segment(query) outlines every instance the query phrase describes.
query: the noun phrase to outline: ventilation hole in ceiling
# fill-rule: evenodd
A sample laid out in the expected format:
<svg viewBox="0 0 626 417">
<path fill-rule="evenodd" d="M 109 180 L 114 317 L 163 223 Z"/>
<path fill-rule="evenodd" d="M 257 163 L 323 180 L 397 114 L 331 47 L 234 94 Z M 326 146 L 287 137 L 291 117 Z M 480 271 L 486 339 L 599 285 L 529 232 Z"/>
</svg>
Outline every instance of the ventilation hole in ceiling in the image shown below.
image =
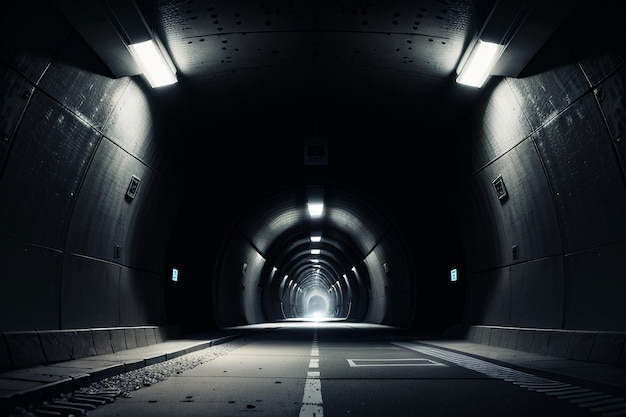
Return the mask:
<svg viewBox="0 0 626 417">
<path fill-rule="evenodd" d="M 217 25 L 218 23 L 219 25 L 219 20 L 214 20 L 214 22 L 213 23 Z"/>
<path fill-rule="evenodd" d="M 228 42 L 228 40 L 222 40 L 223 45 L 224 44 Z"/>
<path fill-rule="evenodd" d="M 393 26 L 394 25 L 398 25 L 398 21 L 397 20 L 393 20 L 395 21 L 392 21 Z"/>
<path fill-rule="evenodd" d="M 409 39 L 406 41 L 408 44 L 412 44 L 412 40 Z"/>
<path fill-rule="evenodd" d="M 368 13 L 366 9 L 362 9 L 361 12 L 362 15 L 367 15 L 367 13 Z"/>
<path fill-rule="evenodd" d="M 206 39 L 202 38 L 198 40 L 201 42 L 204 42 L 205 40 Z"/>
<path fill-rule="evenodd" d="M 236 23 L 237 25 L 241 25 L 243 23 L 241 21 L 237 21 Z"/>
<path fill-rule="evenodd" d="M 223 31 L 223 27 L 218 27 L 217 30 L 219 31 Z"/>
<path fill-rule="evenodd" d="M 279 53 L 278 50 L 272 50 L 272 54 L 277 55 Z"/>
<path fill-rule="evenodd" d="M 268 26 L 272 26 L 270 25 L 272 24 L 270 20 L 268 20 L 264 23 Z"/>
<path fill-rule="evenodd" d="M 211 18 L 214 19 L 216 19 L 218 15 L 216 13 L 212 13 L 214 14 L 211 14 Z"/>
<path fill-rule="evenodd" d="M 365 26 L 369 23 L 365 20 L 363 22 L 362 20 L 362 25 Z"/>
<path fill-rule="evenodd" d="M 428 39 L 429 42 L 433 42 L 433 39 Z"/>
<path fill-rule="evenodd" d="M 419 19 L 422 19 L 424 17 L 421 13 L 417 15 L 418 20 Z"/>
</svg>

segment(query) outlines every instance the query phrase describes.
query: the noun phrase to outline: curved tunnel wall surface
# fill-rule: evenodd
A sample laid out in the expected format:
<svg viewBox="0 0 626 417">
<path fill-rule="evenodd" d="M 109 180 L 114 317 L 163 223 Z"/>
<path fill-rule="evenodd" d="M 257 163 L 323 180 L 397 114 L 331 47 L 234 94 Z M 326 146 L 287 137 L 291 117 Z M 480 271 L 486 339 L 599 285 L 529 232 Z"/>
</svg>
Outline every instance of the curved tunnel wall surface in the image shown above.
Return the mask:
<svg viewBox="0 0 626 417">
<path fill-rule="evenodd" d="M 174 147 L 176 125 L 151 97 L 144 83 L 132 78 L 112 79 L 87 45 L 78 37 L 50 3 L 13 5 L 14 13 L 3 13 L 3 27 L 20 29 L 3 31 L 0 68 L 4 141 L 0 145 L 0 272 L 3 300 L 0 304 L 0 330 L 29 330 L 159 324 L 166 321 L 163 288 L 163 264 L 171 231 L 182 195 L 178 186 L 180 170 Z M 135 199 L 128 198 L 126 194 L 133 175 L 141 180 Z"/>
<path fill-rule="evenodd" d="M 563 29 L 550 40 L 520 78 L 494 79 L 470 115 L 457 129 L 459 140 L 454 161 L 455 202 L 460 229 L 465 262 L 467 290 L 464 322 L 525 327 L 608 330 L 626 330 L 626 312 L 622 297 L 626 292 L 625 257 L 617 255 L 626 251 L 626 208 L 624 128 L 624 84 L 626 73 L 623 35 L 612 31 L 622 31 L 624 14 L 615 3 L 611 7 L 604 4 L 574 13 Z M 498 176 L 502 177 L 507 193 L 507 197 L 499 200 L 493 182 Z M 590 21 L 603 22 L 602 28 L 592 27 Z"/>
<path fill-rule="evenodd" d="M 189 165 L 185 126 L 163 110 L 141 79 L 112 77 L 51 4 L 27 1 L 11 4 L 11 13 L 3 13 L 0 65 L 4 141 L 0 143 L 0 281 L 4 302 L 0 304 L 0 331 L 157 324 L 172 321 L 213 327 L 212 268 L 226 236 L 220 232 L 203 234 L 206 241 L 200 249 L 186 238 L 195 233 L 173 227 L 187 213 L 182 206 L 188 191 L 184 178 Z M 626 200 L 623 93 L 626 75 L 622 9 L 618 2 L 596 3 L 591 7 L 579 8 L 520 78 L 492 78 L 471 114 L 450 135 L 442 125 L 440 135 L 429 138 L 438 152 L 430 168 L 434 178 L 443 183 L 462 243 L 463 262 L 460 277 L 467 289 L 463 313 L 464 323 L 599 330 L 626 330 L 625 304 Z M 444 287 L 447 276 L 423 274 L 425 260 L 441 249 L 428 239 L 426 256 L 413 256 L 418 299 L 431 278 Z M 262 316 L 255 292 L 230 300 L 241 306 L 242 322 Z M 398 322 L 410 309 L 397 312 L 373 309 L 369 319 Z M 226 253 L 224 257 L 240 275 L 245 252 Z M 509 197 L 499 201 L 491 181 L 501 174 Z M 132 175 L 142 179 L 135 199 L 127 199 L 126 194 Z M 176 287 L 166 279 L 172 265 L 181 267 L 181 280 Z M 262 262 L 254 259 L 247 274 L 261 274 Z M 417 238 L 409 243 L 410 252 L 422 254 Z M 416 301 L 416 317 L 429 313 Z M 372 254 L 371 263 L 378 265 L 385 255 Z M 413 145 L 416 155 L 425 141 L 423 137 Z M 422 231 L 415 227 L 405 233 L 417 235 Z M 403 283 L 398 293 L 412 292 Z M 591 50 L 590 39 L 602 40 Z M 444 148 L 435 143 L 453 143 Z"/>
</svg>

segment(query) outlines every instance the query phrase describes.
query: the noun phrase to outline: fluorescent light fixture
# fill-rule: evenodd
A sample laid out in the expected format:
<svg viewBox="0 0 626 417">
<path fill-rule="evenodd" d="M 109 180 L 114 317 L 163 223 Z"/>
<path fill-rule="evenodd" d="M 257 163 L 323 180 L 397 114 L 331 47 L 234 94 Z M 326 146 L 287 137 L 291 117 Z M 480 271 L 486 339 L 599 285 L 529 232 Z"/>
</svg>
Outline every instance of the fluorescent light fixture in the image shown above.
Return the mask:
<svg viewBox="0 0 626 417">
<path fill-rule="evenodd" d="M 308 211 L 310 216 L 314 218 L 319 217 L 323 214 L 324 204 L 322 203 L 309 202 L 307 205 Z"/>
<path fill-rule="evenodd" d="M 172 268 L 171 275 L 171 281 L 176 282 L 178 281 L 179 271 L 177 268 Z"/>
<path fill-rule="evenodd" d="M 310 254 L 314 255 L 318 255 L 322 252 L 321 251 L 320 249 L 311 249 L 310 252 Z"/>
<path fill-rule="evenodd" d="M 150 84 L 154 88 L 169 85 L 177 82 L 177 77 L 154 39 L 129 45 L 129 48 L 138 65 Z"/>
<path fill-rule="evenodd" d="M 311 235 L 310 238 L 311 242 L 320 242 L 321 240 L 321 235 Z"/>
<path fill-rule="evenodd" d="M 461 84 L 479 88 L 483 86 L 489 75 L 492 68 L 495 63 L 497 54 L 500 50 L 500 44 L 478 40 L 469 57 L 461 68 L 456 81 Z"/>
</svg>

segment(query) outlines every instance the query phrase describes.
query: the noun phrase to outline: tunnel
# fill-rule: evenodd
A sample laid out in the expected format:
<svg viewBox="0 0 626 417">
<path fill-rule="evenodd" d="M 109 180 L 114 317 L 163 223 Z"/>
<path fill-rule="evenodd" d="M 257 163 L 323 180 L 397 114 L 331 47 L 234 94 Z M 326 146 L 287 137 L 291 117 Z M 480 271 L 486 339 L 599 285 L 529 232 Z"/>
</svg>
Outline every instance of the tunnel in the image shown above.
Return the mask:
<svg viewBox="0 0 626 417">
<path fill-rule="evenodd" d="M 624 85 L 626 80 L 625 9 L 622 1 L 560 1 L 418 0 L 414 2 L 246 2 L 71 0 L 42 1 L 28 0 L 6 4 L 1 16 L 0 75 L 2 138 L 0 145 L 0 331 L 7 346 L 10 335 L 56 331 L 175 326 L 184 334 L 243 325 L 316 318 L 395 326 L 417 332 L 444 332 L 455 325 L 626 333 L 626 170 Z M 130 45 L 153 39 L 174 74 L 174 83 L 154 88 Z M 499 49 L 482 86 L 472 87 L 456 81 L 474 49 L 484 39 L 496 40 Z M 12 367 L 7 348 L 0 346 L 1 368 Z M 320 204 L 321 214 L 309 213 L 310 204 Z"/>
</svg>

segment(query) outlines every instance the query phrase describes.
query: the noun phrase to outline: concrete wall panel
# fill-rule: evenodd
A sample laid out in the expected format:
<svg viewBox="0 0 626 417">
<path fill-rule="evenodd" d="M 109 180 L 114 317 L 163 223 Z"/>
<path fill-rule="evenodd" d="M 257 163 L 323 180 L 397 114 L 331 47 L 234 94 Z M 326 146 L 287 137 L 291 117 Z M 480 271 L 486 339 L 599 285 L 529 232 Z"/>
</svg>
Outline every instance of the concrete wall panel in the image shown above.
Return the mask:
<svg viewBox="0 0 626 417">
<path fill-rule="evenodd" d="M 35 92 L 18 132 L 11 145 L 10 157 L 5 163 L 4 171 L 0 180 L 0 194 L 3 202 L 0 208 L 0 234 L 52 248 L 59 249 L 63 247 L 68 225 L 82 177 L 87 167 L 87 163 L 98 141 L 98 133 L 79 119 L 72 115 L 44 94 Z"/>
<path fill-rule="evenodd" d="M 564 271 L 563 260 L 561 256 L 553 256 L 511 266 L 511 278 L 512 292 L 515 296 L 512 299 L 511 316 L 510 325 L 522 327 L 562 328 L 565 296 L 564 292 Z"/>
<path fill-rule="evenodd" d="M 562 232 L 564 251 L 571 252 L 626 238 L 626 186 L 607 130 L 592 93 L 588 93 L 560 116 L 549 123 L 535 135 L 535 140 L 553 190 Z"/>
<path fill-rule="evenodd" d="M 467 278 L 466 289 L 466 301 L 464 307 L 463 319 L 468 323 L 480 323 L 506 326 L 510 322 L 512 302 L 512 287 L 510 270 L 508 267 L 491 271 L 474 274 Z"/>
<path fill-rule="evenodd" d="M 120 266 L 109 262 L 86 257 L 71 255 L 65 255 L 63 263 L 63 280 L 61 294 L 60 316 L 61 318 L 60 329 L 70 329 L 96 327 L 112 327 L 120 325 Z"/>
<path fill-rule="evenodd" d="M 127 268 L 122 268 L 120 278 L 120 299 L 119 308 L 120 325 L 125 326 L 138 326 L 165 323 L 166 321 L 164 302 L 164 295 L 163 290 L 164 286 L 163 275 L 146 271 Z M 143 341 L 137 341 L 139 347 L 145 344 L 145 333 L 142 335 L 137 334 L 138 339 L 143 339 Z"/>
<path fill-rule="evenodd" d="M 58 251 L 8 239 L 0 238 L 0 252 L 3 256 L 0 266 L 0 278 L 2 298 L 0 305 L 0 331 L 37 330 L 57 329 L 59 325 L 60 285 L 60 272 L 62 257 Z"/>
<path fill-rule="evenodd" d="M 626 240 L 617 243 L 571 254 L 565 257 L 565 267 L 567 279 L 564 318 L 566 328 L 575 329 L 590 329 L 620 331 L 626 330 L 626 303 L 624 303 L 624 294 L 626 294 L 626 259 L 623 255 L 626 251 Z"/>
</svg>

